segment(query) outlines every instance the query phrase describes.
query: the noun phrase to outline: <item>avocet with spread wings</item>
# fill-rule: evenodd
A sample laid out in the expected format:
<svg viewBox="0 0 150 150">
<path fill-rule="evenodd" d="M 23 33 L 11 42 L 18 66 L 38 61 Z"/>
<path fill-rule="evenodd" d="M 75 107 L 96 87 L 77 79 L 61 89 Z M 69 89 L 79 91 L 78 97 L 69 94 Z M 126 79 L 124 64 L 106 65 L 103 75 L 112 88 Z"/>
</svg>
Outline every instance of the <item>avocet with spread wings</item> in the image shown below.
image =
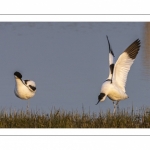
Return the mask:
<svg viewBox="0 0 150 150">
<path fill-rule="evenodd" d="M 113 63 L 114 54 L 110 45 L 110 43 L 107 35 L 107 39 L 109 47 L 109 75 L 105 82 L 103 83 L 101 89 L 99 97 L 98 95 L 98 100 L 97 104 L 100 102 L 104 101 L 106 98 L 107 97 L 111 100 L 113 101 L 114 107 L 114 114 L 116 111 L 116 107 L 121 99 L 122 100 L 129 98 L 128 97 L 128 95 L 126 93 L 125 87 L 128 74 L 129 71 L 140 49 L 140 40 L 138 39 L 133 42 L 119 57 L 115 64 Z M 115 103 L 116 100 L 116 105 Z"/>
</svg>

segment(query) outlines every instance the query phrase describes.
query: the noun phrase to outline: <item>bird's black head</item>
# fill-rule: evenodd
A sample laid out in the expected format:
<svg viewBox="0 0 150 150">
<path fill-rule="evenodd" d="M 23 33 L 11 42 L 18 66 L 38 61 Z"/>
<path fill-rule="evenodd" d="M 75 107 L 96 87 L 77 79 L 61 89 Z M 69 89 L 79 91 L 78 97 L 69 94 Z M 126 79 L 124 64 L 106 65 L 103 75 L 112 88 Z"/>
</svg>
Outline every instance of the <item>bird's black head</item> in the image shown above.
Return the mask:
<svg viewBox="0 0 150 150">
<path fill-rule="evenodd" d="M 14 75 L 21 79 L 22 77 L 21 73 L 17 72 L 15 72 Z"/>
<path fill-rule="evenodd" d="M 104 98 L 105 94 L 106 93 L 100 93 L 100 95 L 98 97 L 98 101 L 96 105 Z"/>
</svg>

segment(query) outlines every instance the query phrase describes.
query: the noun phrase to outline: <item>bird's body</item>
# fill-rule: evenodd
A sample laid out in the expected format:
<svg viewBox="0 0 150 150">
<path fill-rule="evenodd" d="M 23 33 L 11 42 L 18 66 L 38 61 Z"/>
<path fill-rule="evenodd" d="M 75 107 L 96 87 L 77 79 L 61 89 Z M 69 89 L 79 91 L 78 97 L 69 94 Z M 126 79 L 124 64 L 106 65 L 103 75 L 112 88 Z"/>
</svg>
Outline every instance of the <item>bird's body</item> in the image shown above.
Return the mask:
<svg viewBox="0 0 150 150">
<path fill-rule="evenodd" d="M 98 100 L 97 105 L 100 101 L 104 101 L 106 98 L 107 97 L 111 100 L 113 101 L 114 107 L 114 113 L 116 109 L 116 106 L 118 103 L 120 101 L 128 98 L 128 96 L 126 93 L 125 87 L 128 73 L 138 53 L 140 46 L 140 40 L 138 39 L 131 44 L 119 57 L 115 64 L 113 62 L 114 54 L 112 50 L 109 42 L 108 37 L 107 37 L 109 48 L 109 75 L 105 82 L 103 83 L 101 89 L 99 97 L 98 95 Z M 116 101 L 116 105 L 115 106 L 114 101 Z"/>
<path fill-rule="evenodd" d="M 105 96 L 106 94 L 109 98 L 110 99 L 114 101 L 122 100 L 128 98 L 128 96 L 122 89 L 115 85 L 110 82 L 112 81 L 105 81 L 102 85 L 101 89 L 101 93 L 105 93 Z M 106 100 L 104 99 L 102 100 L 100 101 L 102 101 Z"/>
<path fill-rule="evenodd" d="M 36 89 L 36 85 L 34 81 L 28 80 L 22 80 L 22 76 L 19 72 L 15 72 L 14 74 L 16 83 L 15 89 L 14 91 L 16 96 L 21 99 L 26 100 L 27 100 L 31 98 L 35 95 Z"/>
</svg>

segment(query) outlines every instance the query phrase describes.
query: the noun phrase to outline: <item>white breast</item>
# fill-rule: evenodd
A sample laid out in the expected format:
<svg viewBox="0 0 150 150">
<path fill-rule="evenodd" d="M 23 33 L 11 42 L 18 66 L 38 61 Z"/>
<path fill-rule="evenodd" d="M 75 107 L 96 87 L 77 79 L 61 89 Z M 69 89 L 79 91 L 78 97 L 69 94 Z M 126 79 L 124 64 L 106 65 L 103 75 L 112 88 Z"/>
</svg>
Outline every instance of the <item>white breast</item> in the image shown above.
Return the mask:
<svg viewBox="0 0 150 150">
<path fill-rule="evenodd" d="M 108 93 L 108 95 L 109 99 L 110 99 L 114 101 L 118 101 L 123 100 L 128 98 L 128 96 L 121 88 L 114 86 L 116 85 L 110 84 L 110 88 L 108 89 L 110 89 Z"/>
<path fill-rule="evenodd" d="M 30 90 L 29 89 L 20 79 L 16 79 L 16 83 L 15 92 L 16 96 L 22 99 L 26 100 L 34 96 L 35 94 L 35 92 L 33 92 Z"/>
</svg>

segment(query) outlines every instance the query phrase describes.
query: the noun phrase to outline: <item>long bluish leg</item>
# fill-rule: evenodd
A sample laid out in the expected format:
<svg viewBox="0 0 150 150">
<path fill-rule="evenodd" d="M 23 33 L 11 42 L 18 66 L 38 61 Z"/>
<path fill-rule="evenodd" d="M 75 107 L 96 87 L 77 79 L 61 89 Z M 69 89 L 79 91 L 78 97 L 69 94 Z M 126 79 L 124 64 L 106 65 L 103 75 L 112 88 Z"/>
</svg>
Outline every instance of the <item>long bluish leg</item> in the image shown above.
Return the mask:
<svg viewBox="0 0 150 150">
<path fill-rule="evenodd" d="M 117 113 L 119 110 L 119 104 L 118 106 L 119 101 L 117 101 L 116 103 L 117 109 Z"/>
<path fill-rule="evenodd" d="M 114 109 L 113 114 L 115 114 L 116 110 L 116 105 L 114 101 L 113 100 Z"/>
<path fill-rule="evenodd" d="M 118 106 L 119 101 L 116 102 L 117 112 L 119 111 L 119 104 Z"/>
<path fill-rule="evenodd" d="M 30 100 L 28 100 L 27 105 L 27 115 L 29 112 Z"/>
</svg>

